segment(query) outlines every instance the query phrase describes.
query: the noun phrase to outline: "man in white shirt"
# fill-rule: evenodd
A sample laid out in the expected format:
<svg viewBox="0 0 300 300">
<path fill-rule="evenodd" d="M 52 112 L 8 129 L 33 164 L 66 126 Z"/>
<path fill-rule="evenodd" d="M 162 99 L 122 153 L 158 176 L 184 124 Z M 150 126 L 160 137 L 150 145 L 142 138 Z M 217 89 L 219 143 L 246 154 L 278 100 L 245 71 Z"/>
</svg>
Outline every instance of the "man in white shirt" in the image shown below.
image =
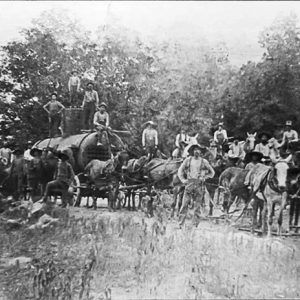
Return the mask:
<svg viewBox="0 0 300 300">
<path fill-rule="evenodd" d="M 278 146 L 283 148 L 281 149 L 287 153 L 291 152 L 290 151 L 290 143 L 296 141 L 298 141 L 298 133 L 294 130 L 292 128 L 292 121 L 286 121 L 285 128 L 283 135 L 282 141 L 283 142 Z"/>
<path fill-rule="evenodd" d="M 80 89 L 80 79 L 76 70 L 73 70 L 70 77 L 68 82 L 68 86 L 70 97 L 70 106 L 77 105 L 79 89 Z"/>
<path fill-rule="evenodd" d="M 144 130 L 142 134 L 142 144 L 144 151 L 145 149 L 146 154 L 149 158 L 149 160 L 155 157 L 156 152 L 158 147 L 158 133 L 156 129 L 154 129 L 155 124 L 153 121 L 149 121 L 145 123 L 147 126 Z"/>
<path fill-rule="evenodd" d="M 267 132 L 263 132 L 259 134 L 258 137 L 260 139 L 260 143 L 256 145 L 254 151 L 262 153 L 265 159 L 270 158 L 271 153 L 271 149 L 269 145 L 268 141 L 271 137 L 270 134 L 266 133 Z"/>
<path fill-rule="evenodd" d="M 219 123 L 218 126 L 218 131 L 217 129 L 214 133 L 214 140 L 216 144 L 217 148 L 217 152 L 220 154 L 222 154 L 222 148 L 224 144 L 228 142 L 227 132 L 224 128 L 224 124 L 223 123 Z"/>
<path fill-rule="evenodd" d="M 185 129 L 183 128 L 181 128 L 180 133 L 177 134 L 175 142 L 175 146 L 178 148 L 180 148 L 180 144 L 181 142 L 185 142 L 185 144 L 188 144 L 190 140 L 190 138 L 188 134 L 187 134 Z"/>
<path fill-rule="evenodd" d="M 228 158 L 232 161 L 233 165 L 237 165 L 244 159 L 245 153 L 242 146 L 239 142 L 240 139 L 237 137 L 235 137 L 233 143 L 230 145 L 228 154 Z"/>
<path fill-rule="evenodd" d="M 186 158 L 178 170 L 178 176 L 181 182 L 185 185 L 185 189 L 183 197 L 182 204 L 180 211 L 180 226 L 183 225 L 187 215 L 188 206 L 191 202 L 195 202 L 194 221 L 194 225 L 198 226 L 200 214 L 201 214 L 200 209 L 204 205 L 205 185 L 205 180 L 208 178 L 213 178 L 215 174 L 214 170 L 206 159 L 202 158 L 201 155 L 206 148 L 198 144 L 190 146 L 189 151 L 190 157 Z"/>
<path fill-rule="evenodd" d="M 24 158 L 25 162 L 28 162 L 32 160 L 33 158 L 34 157 L 30 155 L 30 152 L 32 148 L 33 144 L 31 141 L 28 141 L 27 146 L 27 150 L 25 150 L 24 154 Z"/>
</svg>

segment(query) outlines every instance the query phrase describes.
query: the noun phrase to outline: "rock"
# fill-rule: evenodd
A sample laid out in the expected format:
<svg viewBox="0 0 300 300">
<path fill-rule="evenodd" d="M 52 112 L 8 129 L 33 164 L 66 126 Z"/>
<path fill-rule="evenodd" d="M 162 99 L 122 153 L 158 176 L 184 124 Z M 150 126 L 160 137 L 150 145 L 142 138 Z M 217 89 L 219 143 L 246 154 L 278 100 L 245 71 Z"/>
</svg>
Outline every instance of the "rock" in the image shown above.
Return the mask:
<svg viewBox="0 0 300 300">
<path fill-rule="evenodd" d="M 36 229 L 40 228 L 42 229 L 48 227 L 52 225 L 57 224 L 59 223 L 59 219 L 55 218 L 53 218 L 50 216 L 46 214 L 44 214 L 44 215 L 40 217 L 37 223 L 30 226 L 29 229 Z"/>
</svg>

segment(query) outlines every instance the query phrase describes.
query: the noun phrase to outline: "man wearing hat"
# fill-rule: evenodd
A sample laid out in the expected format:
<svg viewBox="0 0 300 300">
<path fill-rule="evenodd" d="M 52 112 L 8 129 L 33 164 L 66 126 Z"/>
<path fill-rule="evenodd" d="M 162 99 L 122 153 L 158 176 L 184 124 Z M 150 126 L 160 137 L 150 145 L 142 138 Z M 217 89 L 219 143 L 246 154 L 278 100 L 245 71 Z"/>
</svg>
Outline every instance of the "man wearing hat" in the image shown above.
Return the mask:
<svg viewBox="0 0 300 300">
<path fill-rule="evenodd" d="M 263 158 L 263 154 L 260 152 L 256 151 L 252 151 L 252 152 L 247 153 L 245 157 L 245 160 L 247 164 L 245 168 L 245 170 L 247 170 L 249 171 L 246 176 L 245 179 L 244 184 L 250 188 L 250 184 L 252 180 L 254 173 L 255 175 L 256 170 L 259 166 L 263 165 L 261 162 Z"/>
<path fill-rule="evenodd" d="M 80 88 L 80 79 L 76 70 L 73 70 L 71 73 L 71 75 L 68 82 L 68 86 L 70 97 L 70 106 L 76 105 L 77 103 L 79 90 Z"/>
<path fill-rule="evenodd" d="M 93 121 L 95 113 L 99 103 L 99 99 L 97 91 L 94 90 L 94 84 L 91 82 L 87 84 L 87 89 L 85 93 L 82 105 L 83 111 L 83 123 L 84 129 L 91 130 L 92 132 L 93 128 Z"/>
<path fill-rule="evenodd" d="M 149 160 L 155 157 L 156 152 L 158 147 L 158 133 L 156 129 L 154 129 L 155 124 L 153 121 L 149 121 L 145 123 L 146 127 L 143 131 L 142 136 L 142 144 L 144 151 L 145 149 L 146 154 L 149 158 Z"/>
<path fill-rule="evenodd" d="M 99 105 L 99 108 L 97 112 L 95 113 L 94 118 L 94 125 L 98 132 L 98 141 L 97 146 L 101 146 L 103 145 L 102 141 L 104 141 L 104 144 L 108 146 L 109 146 L 109 142 L 107 130 L 109 127 L 109 115 L 106 110 L 107 109 L 107 105 L 103 102 Z"/>
<path fill-rule="evenodd" d="M 220 154 L 222 154 L 222 146 L 228 141 L 227 132 L 224 128 L 224 124 L 220 122 L 218 125 L 218 129 L 214 132 L 214 140 L 217 146 L 217 152 Z"/>
<path fill-rule="evenodd" d="M 52 93 L 51 95 L 51 99 L 48 103 L 43 106 L 44 110 L 48 113 L 49 123 L 49 134 L 50 138 L 55 137 L 56 134 L 58 134 L 60 125 L 61 123 L 62 116 L 61 115 L 62 111 L 65 109 L 64 105 L 60 103 L 57 99 L 57 93 Z"/>
<path fill-rule="evenodd" d="M 16 201 L 18 201 L 20 196 L 24 193 L 24 189 L 25 175 L 26 169 L 25 165 L 24 156 L 23 157 L 24 152 L 21 148 L 16 148 L 12 153 L 14 156 L 11 167 L 9 176 L 13 186 L 15 189 L 14 195 L 13 196 Z"/>
<path fill-rule="evenodd" d="M 43 197 L 43 201 L 46 202 L 50 194 L 51 190 L 60 190 L 62 194 L 62 207 L 67 207 L 68 190 L 70 186 L 74 179 L 75 175 L 72 166 L 69 162 L 69 156 L 67 151 L 61 151 L 56 154 L 59 159 L 56 170 L 54 176 L 54 180 L 49 182 L 48 183 L 46 187 L 45 192 Z"/>
<path fill-rule="evenodd" d="M 175 144 L 176 148 L 174 151 L 174 157 L 182 157 L 183 151 L 185 147 L 189 144 L 190 138 L 187 134 L 184 128 L 181 128 L 180 133 L 179 132 L 176 136 Z"/>
<path fill-rule="evenodd" d="M 201 155 L 207 148 L 198 144 L 194 144 L 189 148 L 189 152 L 190 156 L 184 160 L 182 164 L 178 170 L 178 176 L 180 180 L 185 186 L 185 188 L 182 205 L 180 211 L 180 226 L 182 226 L 186 218 L 188 206 L 191 202 L 195 201 L 194 222 L 196 226 L 198 225 L 201 212 L 200 211 L 201 206 L 203 206 L 204 202 L 205 187 L 204 183 L 207 178 L 213 178 L 215 174 L 214 170 L 206 159 L 202 158 Z"/>
<path fill-rule="evenodd" d="M 298 140 L 298 133 L 294 130 L 292 128 L 292 121 L 286 121 L 285 128 L 283 135 L 282 141 L 279 147 L 282 147 L 284 151 L 289 152 L 289 143 Z"/>
<path fill-rule="evenodd" d="M 244 159 L 245 153 L 243 148 L 241 144 L 239 143 L 240 139 L 241 138 L 237 137 L 238 136 L 234 137 L 233 143 L 230 145 L 228 154 L 228 158 L 236 165 Z"/>
<path fill-rule="evenodd" d="M 33 159 L 33 156 L 30 155 L 31 149 L 33 145 L 34 144 L 30 141 L 28 141 L 27 144 L 27 150 L 25 150 L 24 155 L 24 159 L 26 163 L 27 163 Z"/>
<path fill-rule="evenodd" d="M 32 158 L 31 160 L 27 162 L 27 184 L 30 190 L 30 194 L 33 201 L 34 197 L 38 194 L 39 183 L 42 176 L 43 165 L 42 162 L 41 158 L 42 154 L 42 150 L 41 150 L 37 148 L 32 148 L 30 151 L 30 155 Z"/>
<path fill-rule="evenodd" d="M 258 137 L 260 139 L 260 143 L 258 143 L 255 147 L 254 151 L 262 153 L 265 158 L 270 158 L 271 153 L 271 149 L 268 143 L 268 142 L 271 137 L 271 135 L 265 132 L 263 132 L 259 134 Z"/>
</svg>

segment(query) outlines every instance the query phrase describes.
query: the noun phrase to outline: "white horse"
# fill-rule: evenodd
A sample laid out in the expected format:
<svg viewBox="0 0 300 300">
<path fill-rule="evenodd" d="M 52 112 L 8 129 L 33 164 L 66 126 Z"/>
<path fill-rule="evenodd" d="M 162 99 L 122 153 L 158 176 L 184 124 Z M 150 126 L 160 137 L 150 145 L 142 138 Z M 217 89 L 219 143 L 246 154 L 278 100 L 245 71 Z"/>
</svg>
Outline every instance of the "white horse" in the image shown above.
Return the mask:
<svg viewBox="0 0 300 300">
<path fill-rule="evenodd" d="M 198 143 L 197 139 L 199 134 L 198 133 L 193 137 L 191 137 L 190 136 L 188 145 L 181 151 L 181 155 L 180 157 L 180 152 L 178 148 L 174 149 L 174 151 L 172 153 L 172 157 L 173 159 L 178 158 L 183 158 L 183 159 L 187 157 L 188 155 L 188 151 L 192 144 L 193 145 L 194 145 Z"/>
</svg>

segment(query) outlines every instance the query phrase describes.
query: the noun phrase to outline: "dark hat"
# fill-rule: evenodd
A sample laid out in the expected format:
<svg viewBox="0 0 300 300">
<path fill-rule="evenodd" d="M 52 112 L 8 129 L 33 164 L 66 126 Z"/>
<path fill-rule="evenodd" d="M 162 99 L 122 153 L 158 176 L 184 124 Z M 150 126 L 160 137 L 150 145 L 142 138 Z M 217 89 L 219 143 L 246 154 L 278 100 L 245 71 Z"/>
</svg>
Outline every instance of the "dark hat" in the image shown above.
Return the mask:
<svg viewBox="0 0 300 300">
<path fill-rule="evenodd" d="M 264 155 L 260 152 L 254 151 L 250 152 L 248 152 L 245 157 L 246 162 L 247 161 L 249 161 L 253 160 L 253 157 L 256 156 L 257 156 L 259 161 L 262 160 L 263 156 Z"/>
<path fill-rule="evenodd" d="M 58 151 L 56 154 L 56 156 L 60 159 L 65 159 L 69 160 L 70 159 L 69 155 L 67 151 L 63 150 L 64 151 Z"/>
<path fill-rule="evenodd" d="M 88 82 L 86 86 L 90 85 L 90 83 L 93 87 L 94 85 L 94 83 L 92 82 Z"/>
<path fill-rule="evenodd" d="M 267 136 L 268 140 L 269 139 L 271 138 L 271 134 L 270 134 L 267 132 L 261 132 L 260 134 L 259 132 L 258 138 L 261 139 L 263 135 Z"/>
<path fill-rule="evenodd" d="M 37 152 L 39 152 L 37 153 L 41 155 L 43 151 L 40 149 L 36 148 L 32 148 L 30 151 L 30 155 L 33 156 L 34 156 L 34 153 Z"/>
<path fill-rule="evenodd" d="M 99 108 L 102 106 L 106 108 L 107 108 L 107 104 L 103 102 L 99 104 L 98 107 Z"/>
<path fill-rule="evenodd" d="M 235 136 L 231 139 L 234 141 L 235 140 L 241 141 L 243 139 L 239 136 Z"/>
<path fill-rule="evenodd" d="M 51 98 L 54 94 L 56 97 L 58 96 L 56 92 L 52 92 L 54 93 L 51 93 Z"/>
<path fill-rule="evenodd" d="M 188 150 L 188 152 L 191 156 L 192 155 L 194 150 L 197 148 L 201 150 L 202 152 L 206 150 L 206 147 L 199 144 L 194 144 L 190 146 Z"/>
<path fill-rule="evenodd" d="M 16 148 L 12 153 L 12 154 L 19 155 L 23 154 L 25 152 L 20 148 Z"/>
</svg>

